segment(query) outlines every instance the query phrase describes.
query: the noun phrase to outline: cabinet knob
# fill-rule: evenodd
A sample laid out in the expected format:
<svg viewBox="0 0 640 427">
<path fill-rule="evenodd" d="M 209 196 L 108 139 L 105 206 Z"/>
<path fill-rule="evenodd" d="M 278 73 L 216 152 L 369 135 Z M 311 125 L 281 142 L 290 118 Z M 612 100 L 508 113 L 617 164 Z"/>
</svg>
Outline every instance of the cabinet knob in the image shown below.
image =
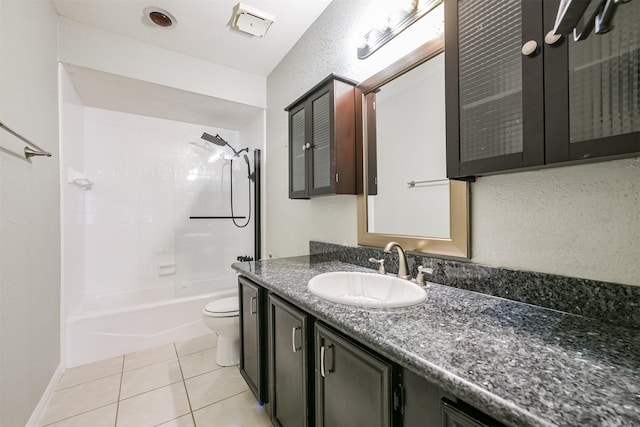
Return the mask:
<svg viewBox="0 0 640 427">
<path fill-rule="evenodd" d="M 306 142 L 305 147 L 307 150 L 311 148 L 311 144 L 310 143 L 307 143 Z"/>
<path fill-rule="evenodd" d="M 534 40 L 528 40 L 522 47 L 521 51 L 524 56 L 532 56 L 536 54 L 539 50 L 538 43 Z"/>
<path fill-rule="evenodd" d="M 548 45 L 553 45 L 557 43 L 562 39 L 562 35 L 560 34 L 554 34 L 553 30 L 551 30 L 545 35 L 544 42 Z"/>
</svg>

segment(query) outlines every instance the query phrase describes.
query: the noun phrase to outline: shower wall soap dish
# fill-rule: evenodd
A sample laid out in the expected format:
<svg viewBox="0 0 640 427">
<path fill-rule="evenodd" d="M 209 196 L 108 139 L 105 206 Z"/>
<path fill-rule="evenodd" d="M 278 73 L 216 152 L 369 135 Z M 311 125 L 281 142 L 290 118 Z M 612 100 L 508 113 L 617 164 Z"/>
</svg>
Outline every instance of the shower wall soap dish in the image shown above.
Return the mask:
<svg viewBox="0 0 640 427">
<path fill-rule="evenodd" d="M 92 188 L 95 184 L 94 182 L 88 179 L 84 173 L 76 171 L 69 167 L 68 172 L 68 181 L 70 184 L 74 184 L 83 189 L 87 190 Z"/>
</svg>

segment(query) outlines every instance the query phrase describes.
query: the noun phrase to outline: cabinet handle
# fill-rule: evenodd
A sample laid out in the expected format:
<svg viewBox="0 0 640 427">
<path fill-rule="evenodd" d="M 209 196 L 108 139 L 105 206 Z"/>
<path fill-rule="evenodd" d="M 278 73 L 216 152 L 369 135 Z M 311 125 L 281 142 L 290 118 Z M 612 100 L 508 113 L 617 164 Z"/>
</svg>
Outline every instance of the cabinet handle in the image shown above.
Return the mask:
<svg viewBox="0 0 640 427">
<path fill-rule="evenodd" d="M 553 30 L 551 30 L 545 35 L 544 40 L 544 42 L 548 45 L 553 45 L 557 43 L 562 39 L 562 35 L 560 34 L 554 34 Z"/>
<path fill-rule="evenodd" d="M 521 51 L 524 56 L 533 56 L 538 53 L 539 49 L 538 44 L 535 40 L 528 40 L 522 47 Z"/>
<path fill-rule="evenodd" d="M 292 330 L 292 349 L 293 353 L 295 353 L 297 352 L 299 348 L 297 347 L 295 343 L 296 335 L 296 331 L 301 329 L 299 328 L 301 327 L 293 327 Z"/>
<path fill-rule="evenodd" d="M 332 369 L 326 369 L 325 364 L 326 363 L 325 359 L 326 353 L 325 346 L 323 345 L 320 350 L 320 362 L 321 376 L 325 378 L 327 374 L 332 372 Z M 334 345 L 329 345 L 328 348 L 329 350 L 333 350 Z M 333 361 L 332 364 L 334 363 Z"/>
<path fill-rule="evenodd" d="M 257 312 L 257 297 L 251 297 L 250 302 L 250 306 L 251 314 L 256 314 Z"/>
</svg>

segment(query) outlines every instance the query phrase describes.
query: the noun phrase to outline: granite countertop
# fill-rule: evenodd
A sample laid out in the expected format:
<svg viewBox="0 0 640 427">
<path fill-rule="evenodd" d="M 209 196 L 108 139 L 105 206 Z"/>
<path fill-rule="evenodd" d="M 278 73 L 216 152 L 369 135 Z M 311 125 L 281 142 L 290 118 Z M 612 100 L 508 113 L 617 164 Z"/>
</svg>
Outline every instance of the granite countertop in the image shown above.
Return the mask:
<svg viewBox="0 0 640 427">
<path fill-rule="evenodd" d="M 306 285 L 313 276 L 330 271 L 376 271 L 338 261 L 314 262 L 305 256 L 232 264 L 235 270 L 295 304 L 305 311 L 435 384 L 500 421 L 513 426 L 623 426 L 640 425 L 640 334 L 635 330 L 543 308 L 432 283 L 427 284 L 427 302 L 411 307 L 386 309 L 370 309 L 333 303 L 322 299 L 309 292 Z"/>
</svg>

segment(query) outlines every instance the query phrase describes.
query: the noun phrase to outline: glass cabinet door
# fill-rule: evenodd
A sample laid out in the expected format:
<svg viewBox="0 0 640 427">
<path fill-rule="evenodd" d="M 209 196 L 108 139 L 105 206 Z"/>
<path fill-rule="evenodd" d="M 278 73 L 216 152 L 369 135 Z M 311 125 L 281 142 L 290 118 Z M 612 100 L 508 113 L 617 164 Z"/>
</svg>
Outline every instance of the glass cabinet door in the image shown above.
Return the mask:
<svg viewBox="0 0 640 427">
<path fill-rule="evenodd" d="M 640 131 L 640 89 L 637 84 L 640 73 L 640 2 L 635 1 L 620 6 L 615 17 L 615 29 L 603 35 L 593 35 L 583 41 L 569 43 L 569 79 L 570 143 L 577 143 L 583 141 Z"/>
<path fill-rule="evenodd" d="M 542 77 L 543 65 L 540 47 L 536 41 L 541 33 L 542 10 L 540 2 L 515 0 L 459 0 L 445 3 L 446 13 L 445 22 L 456 23 L 447 30 L 445 47 L 447 66 L 447 98 L 457 97 L 457 115 L 448 107 L 447 120 L 457 125 L 447 127 L 447 138 L 458 139 L 459 150 L 456 154 L 459 169 L 457 177 L 539 164 L 544 161 Z M 523 54 L 523 46 L 531 40 L 533 44 L 530 51 Z M 449 162 L 449 176 L 457 176 L 453 171 Z"/>
<path fill-rule="evenodd" d="M 305 114 L 305 109 L 301 108 L 296 111 L 291 113 L 290 118 L 290 168 L 289 191 L 291 197 L 307 197 L 306 190 L 306 151 Z"/>
<path fill-rule="evenodd" d="M 463 0 L 458 2 L 459 18 L 459 77 L 461 162 L 465 162 L 502 155 L 522 152 L 523 148 L 522 61 L 520 51 L 520 39 L 522 12 L 519 1 L 491 1 L 492 5 L 472 0 Z M 490 51 L 484 47 L 491 47 Z"/>
<path fill-rule="evenodd" d="M 559 42 L 558 48 L 550 47 L 545 52 L 545 60 L 553 70 L 546 75 L 548 81 L 546 95 L 551 101 L 556 96 L 553 92 L 562 94 L 562 98 L 547 103 L 547 120 L 555 134 L 549 134 L 548 139 L 557 145 L 549 149 L 547 162 L 555 162 L 640 152 L 640 1 L 634 1 L 619 4 L 613 19 L 613 30 L 604 34 L 590 34 L 585 40 L 575 41 L 570 34 L 562 46 Z M 564 63 L 555 59 L 559 55 L 566 57 Z M 558 133 L 565 141 L 557 141 Z"/>
<path fill-rule="evenodd" d="M 330 90 L 312 100 L 312 139 L 310 155 L 311 155 L 311 194 L 313 195 L 331 192 L 331 174 L 332 170 L 330 161 L 331 157 L 331 132 L 332 128 L 331 123 L 331 105 Z"/>
</svg>

